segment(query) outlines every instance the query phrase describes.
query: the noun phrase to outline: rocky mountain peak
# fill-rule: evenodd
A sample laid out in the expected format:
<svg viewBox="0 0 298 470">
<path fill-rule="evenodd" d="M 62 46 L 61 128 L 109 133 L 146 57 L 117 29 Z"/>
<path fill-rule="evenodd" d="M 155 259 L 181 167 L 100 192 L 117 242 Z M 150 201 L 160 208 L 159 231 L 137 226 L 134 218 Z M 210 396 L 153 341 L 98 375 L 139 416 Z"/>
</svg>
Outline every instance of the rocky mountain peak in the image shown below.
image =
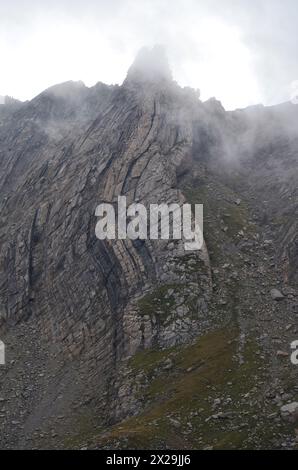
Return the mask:
<svg viewBox="0 0 298 470">
<path fill-rule="evenodd" d="M 65 82 L 52 86 L 43 92 L 42 95 L 51 95 L 58 98 L 71 98 L 75 95 L 77 95 L 86 89 L 86 87 L 83 81 L 70 81 L 72 80 Z"/>
<path fill-rule="evenodd" d="M 68 448 L 176 448 L 177 442 L 184 448 L 290 448 L 295 439 L 294 430 L 284 426 L 275 408 L 280 405 L 283 414 L 295 412 L 297 400 L 297 370 L 289 361 L 290 344 L 297 329 L 298 297 L 298 231 L 297 223 L 298 137 L 296 127 L 298 107 L 291 105 L 226 112 L 218 100 L 200 101 L 195 90 L 179 87 L 173 80 L 163 48 L 142 49 L 129 70 L 124 86 L 108 86 L 100 83 L 89 89 L 80 82 L 68 82 L 49 89 L 19 107 L 0 106 L 0 338 L 6 346 L 7 364 L 0 368 L 0 440 L 2 448 Z M 127 197 L 128 203 L 141 202 L 147 209 L 150 204 L 204 204 L 204 244 L 202 250 L 187 252 L 181 240 L 97 239 L 95 231 L 97 221 L 96 206 L 104 202 L 115 205 L 119 195 Z"/>
<path fill-rule="evenodd" d="M 0 105 L 13 106 L 11 105 L 21 104 L 21 101 L 18 100 L 10 96 L 4 96 L 0 95 Z"/>
<path fill-rule="evenodd" d="M 150 49 L 146 47 L 142 48 L 137 55 L 135 60 L 129 69 L 125 82 L 149 82 L 172 81 L 172 74 L 169 65 L 165 50 L 163 46 L 157 45 Z"/>
</svg>

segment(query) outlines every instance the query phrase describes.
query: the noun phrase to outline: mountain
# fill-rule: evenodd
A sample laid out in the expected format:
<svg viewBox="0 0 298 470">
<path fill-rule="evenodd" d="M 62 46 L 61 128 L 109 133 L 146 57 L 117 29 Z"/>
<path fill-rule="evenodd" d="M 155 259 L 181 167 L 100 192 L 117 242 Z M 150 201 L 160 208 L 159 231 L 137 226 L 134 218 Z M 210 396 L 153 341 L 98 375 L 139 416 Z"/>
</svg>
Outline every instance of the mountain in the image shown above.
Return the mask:
<svg viewBox="0 0 298 470">
<path fill-rule="evenodd" d="M 298 107 L 291 103 L 270 107 L 257 106 L 227 113 L 218 100 L 200 101 L 195 90 L 180 87 L 173 79 L 162 49 L 142 50 L 121 86 L 110 86 L 100 83 L 89 89 L 81 82 L 67 82 L 48 89 L 32 100 L 0 113 L 0 241 L 0 337 L 6 348 L 6 366 L 0 366 L 0 440 L 2 448 L 289 448 L 295 447 L 295 416 L 280 412 L 281 407 L 298 401 L 297 368 L 290 361 L 290 343 L 297 338 L 298 292 L 297 182 L 298 176 Z M 204 245 L 200 251 L 185 252 L 183 240 L 99 240 L 95 234 L 97 205 L 103 202 L 116 204 L 119 195 L 126 195 L 128 203 L 204 203 Z"/>
</svg>

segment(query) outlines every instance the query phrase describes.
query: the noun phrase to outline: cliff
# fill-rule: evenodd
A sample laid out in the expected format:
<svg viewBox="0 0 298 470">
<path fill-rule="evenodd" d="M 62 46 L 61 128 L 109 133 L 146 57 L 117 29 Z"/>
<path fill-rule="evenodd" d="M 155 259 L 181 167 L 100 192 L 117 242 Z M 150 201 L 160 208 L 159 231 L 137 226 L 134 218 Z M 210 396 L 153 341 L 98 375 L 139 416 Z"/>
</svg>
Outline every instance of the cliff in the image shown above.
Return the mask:
<svg viewBox="0 0 298 470">
<path fill-rule="evenodd" d="M 117 446 L 184 447 L 281 447 L 284 442 L 291 447 L 294 441 L 292 424 L 270 417 L 277 407 L 298 393 L 290 386 L 298 373 L 288 359 L 281 359 L 278 350 L 287 351 L 297 327 L 297 271 L 298 250 L 297 246 L 298 108 L 290 103 L 270 108 L 259 107 L 227 112 L 216 99 L 202 103 L 194 90 L 181 88 L 174 82 L 161 50 L 157 48 L 140 53 L 122 86 L 109 86 L 99 83 L 90 89 L 80 82 L 69 82 L 50 88 L 29 102 L 0 112 L 0 241 L 0 337 L 6 345 L 7 365 L 0 369 L 0 396 L 1 448 L 102 447 Z M 205 244 L 199 252 L 185 252 L 182 241 L 140 240 L 98 240 L 95 235 L 95 207 L 102 202 L 116 203 L 119 195 L 126 195 L 128 202 L 141 202 L 147 207 L 152 203 L 204 203 Z M 283 302 L 276 302 L 269 293 L 274 287 L 283 291 Z M 256 432 L 248 434 L 253 423 Z"/>
</svg>

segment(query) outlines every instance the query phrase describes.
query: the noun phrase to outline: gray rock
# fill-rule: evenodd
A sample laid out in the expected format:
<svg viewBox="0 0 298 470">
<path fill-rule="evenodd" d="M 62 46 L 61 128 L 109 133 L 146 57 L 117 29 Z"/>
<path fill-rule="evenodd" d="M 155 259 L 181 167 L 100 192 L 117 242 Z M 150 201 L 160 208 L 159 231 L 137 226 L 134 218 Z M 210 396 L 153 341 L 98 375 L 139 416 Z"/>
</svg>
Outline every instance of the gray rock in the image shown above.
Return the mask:
<svg viewBox="0 0 298 470">
<path fill-rule="evenodd" d="M 32 429 L 37 426 L 47 446 L 60 447 L 64 437 L 76 429 L 75 420 L 84 414 L 99 417 L 106 429 L 152 405 L 144 399 L 153 374 L 163 374 L 162 363 L 150 365 L 150 372 L 131 370 L 134 356 L 152 348 L 157 351 L 182 345 L 194 345 L 198 338 L 224 324 L 228 335 L 233 322 L 250 337 L 261 338 L 260 345 L 271 358 L 274 345 L 270 340 L 275 333 L 284 348 L 288 323 L 296 325 L 296 305 L 290 300 L 279 307 L 255 292 L 267 292 L 271 285 L 296 285 L 298 277 L 297 232 L 297 204 L 294 197 L 298 178 L 298 141 L 294 125 L 289 139 L 284 123 L 297 122 L 297 107 L 289 106 L 251 109 L 227 113 L 217 100 L 200 102 L 195 94 L 174 82 L 161 53 L 156 51 L 138 57 L 122 86 L 108 86 L 100 83 L 89 89 L 81 83 L 68 82 L 45 91 L 31 101 L 14 106 L 0 105 L 0 241 L 0 319 L 1 337 L 8 348 L 8 363 L 1 377 L 1 409 L 0 440 L 5 448 L 38 446 L 38 437 Z M 191 194 L 197 202 L 207 203 L 206 220 L 207 244 L 190 258 L 181 241 L 163 240 L 98 240 L 95 235 L 95 207 L 103 201 L 115 204 L 119 195 L 126 195 L 129 202 L 138 201 L 148 206 L 153 202 L 182 204 Z M 263 377 L 261 365 L 254 371 L 257 384 L 282 376 L 288 361 L 277 361 L 273 352 L 274 368 L 267 362 L 268 379 Z M 257 405 L 261 407 L 260 391 L 249 391 L 252 404 L 251 414 L 259 419 Z M 201 364 L 190 367 L 182 361 L 182 372 L 189 371 L 188 379 L 199 377 Z M 287 219 L 277 230 L 272 230 L 269 216 L 274 213 L 275 221 Z M 216 284 L 212 278 L 212 268 L 226 265 L 240 274 L 214 269 Z M 230 160 L 238 157 L 244 163 L 231 172 Z M 285 296 L 275 288 L 272 299 L 282 300 Z M 232 375 L 227 384 L 234 393 L 235 380 Z M 232 416 L 224 413 L 216 415 L 217 422 Z M 213 394 L 213 384 L 206 379 L 206 388 Z M 295 288 L 284 293 L 296 297 Z M 231 399 L 223 400 L 223 406 L 232 405 Z M 165 398 L 170 391 L 165 380 Z M 171 362 L 165 362 L 165 368 L 172 368 Z M 202 187 L 205 201 L 200 201 Z"/>
<path fill-rule="evenodd" d="M 276 301 L 280 301 L 284 299 L 285 298 L 283 294 L 277 289 L 273 288 L 270 292 L 272 299 Z"/>
<path fill-rule="evenodd" d="M 281 413 L 289 414 L 293 414 L 297 412 L 298 410 L 298 402 L 293 402 L 282 406 L 281 409 Z"/>
<path fill-rule="evenodd" d="M 298 422 L 298 402 L 293 402 L 282 406 L 280 409 L 281 415 L 284 420 L 292 422 L 292 423 L 297 422 Z"/>
</svg>

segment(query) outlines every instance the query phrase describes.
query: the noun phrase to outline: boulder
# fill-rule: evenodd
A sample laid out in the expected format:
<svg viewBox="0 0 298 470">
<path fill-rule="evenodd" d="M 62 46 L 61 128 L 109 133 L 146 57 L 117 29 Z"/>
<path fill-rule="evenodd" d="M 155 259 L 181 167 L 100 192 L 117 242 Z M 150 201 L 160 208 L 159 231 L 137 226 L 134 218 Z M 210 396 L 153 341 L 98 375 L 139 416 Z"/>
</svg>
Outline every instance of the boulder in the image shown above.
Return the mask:
<svg viewBox="0 0 298 470">
<path fill-rule="evenodd" d="M 272 299 L 276 301 L 280 301 L 284 299 L 285 298 L 283 294 L 277 289 L 272 289 L 270 292 Z"/>
</svg>

